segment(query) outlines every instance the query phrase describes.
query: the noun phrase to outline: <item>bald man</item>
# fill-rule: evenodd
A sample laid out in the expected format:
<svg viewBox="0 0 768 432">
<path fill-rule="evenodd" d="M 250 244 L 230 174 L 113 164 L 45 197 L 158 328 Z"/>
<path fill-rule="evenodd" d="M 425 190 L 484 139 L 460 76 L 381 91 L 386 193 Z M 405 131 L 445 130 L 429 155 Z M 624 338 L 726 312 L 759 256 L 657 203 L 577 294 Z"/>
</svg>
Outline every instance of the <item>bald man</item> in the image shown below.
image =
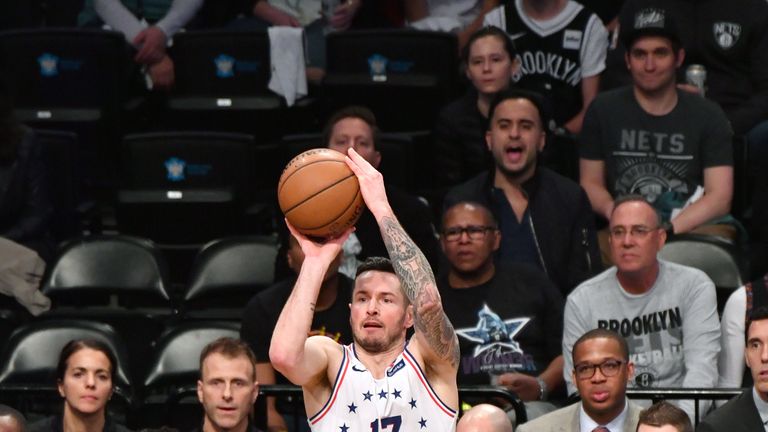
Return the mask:
<svg viewBox="0 0 768 432">
<path fill-rule="evenodd" d="M 473 407 L 463 415 L 458 423 L 456 432 L 512 432 L 513 430 L 511 422 L 504 411 L 497 407 L 489 404 L 481 404 Z"/>
</svg>

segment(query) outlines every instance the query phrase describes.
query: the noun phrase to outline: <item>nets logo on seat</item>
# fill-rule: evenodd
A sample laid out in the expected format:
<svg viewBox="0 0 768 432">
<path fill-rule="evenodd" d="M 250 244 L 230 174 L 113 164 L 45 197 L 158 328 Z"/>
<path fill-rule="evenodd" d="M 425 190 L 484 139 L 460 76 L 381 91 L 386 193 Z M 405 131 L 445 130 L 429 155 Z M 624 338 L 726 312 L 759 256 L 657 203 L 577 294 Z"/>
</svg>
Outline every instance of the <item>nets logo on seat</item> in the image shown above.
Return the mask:
<svg viewBox="0 0 768 432">
<path fill-rule="evenodd" d="M 79 60 L 62 58 L 54 54 L 45 52 L 41 54 L 37 59 L 37 62 L 40 68 L 40 75 L 44 77 L 52 77 L 57 76 L 64 71 L 79 71 L 82 67 L 83 61 Z"/>
<path fill-rule="evenodd" d="M 237 74 L 252 74 L 259 71 L 261 63 L 257 60 L 248 60 L 238 59 L 230 55 L 222 53 L 215 57 L 213 60 L 216 70 L 216 76 L 219 78 L 229 78 L 233 77 Z"/>
<path fill-rule="evenodd" d="M 185 179 L 184 168 L 185 170 L 186 163 L 184 160 L 174 157 L 169 159 L 165 162 L 165 166 L 167 171 L 167 176 L 168 180 L 173 181 L 181 181 Z"/>
<path fill-rule="evenodd" d="M 211 164 L 193 164 L 177 157 L 171 157 L 164 162 L 167 174 L 166 178 L 170 181 L 177 182 L 187 180 L 187 176 L 200 178 L 208 176 L 211 172 L 213 168 Z"/>
</svg>

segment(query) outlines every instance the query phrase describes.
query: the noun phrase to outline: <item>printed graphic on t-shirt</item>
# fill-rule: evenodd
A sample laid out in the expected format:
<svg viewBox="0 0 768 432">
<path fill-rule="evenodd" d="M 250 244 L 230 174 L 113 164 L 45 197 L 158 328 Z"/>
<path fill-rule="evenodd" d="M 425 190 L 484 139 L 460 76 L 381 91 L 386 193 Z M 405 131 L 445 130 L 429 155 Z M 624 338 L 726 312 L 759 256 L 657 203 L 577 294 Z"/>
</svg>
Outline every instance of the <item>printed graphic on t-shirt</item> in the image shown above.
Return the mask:
<svg viewBox="0 0 768 432">
<path fill-rule="evenodd" d="M 683 320 L 679 307 L 653 312 L 632 318 L 614 319 L 602 319 L 597 322 L 598 327 L 617 332 L 627 340 L 630 353 L 630 360 L 635 364 L 635 373 L 634 386 L 644 388 L 658 386 L 658 382 L 664 378 L 668 383 L 669 377 L 660 376 L 661 371 L 682 371 L 684 367 L 683 336 L 682 330 Z"/>
<path fill-rule="evenodd" d="M 580 64 L 565 56 L 560 53 L 537 50 L 535 51 L 524 51 L 516 57 L 520 63 L 520 68 L 513 76 L 513 81 L 520 81 L 524 76 L 535 75 L 548 77 L 556 81 L 562 82 L 572 87 L 580 86 L 582 74 Z"/>
<path fill-rule="evenodd" d="M 686 182 L 693 156 L 686 153 L 685 136 L 680 133 L 665 133 L 642 130 L 628 129 L 622 129 L 620 147 L 611 153 L 615 161 L 617 174 L 613 188 L 615 196 L 630 194 L 640 194 L 651 202 L 655 202 L 658 197 L 667 192 L 678 192 L 687 197 L 693 192 L 692 187 Z"/>
<path fill-rule="evenodd" d="M 515 336 L 523 329 L 530 320 L 527 316 L 502 320 L 498 314 L 484 304 L 477 314 L 478 320 L 475 327 L 458 329 L 456 331 L 459 336 L 475 344 L 473 352 L 465 352 L 462 360 L 463 374 L 470 374 L 483 372 L 497 374 L 513 371 L 535 371 L 535 365 L 532 356 L 525 353 L 515 340 Z"/>
<path fill-rule="evenodd" d="M 738 41 L 742 32 L 742 28 L 740 24 L 729 22 L 717 22 L 713 24 L 713 34 L 716 41 L 719 46 L 724 49 L 728 49 L 734 46 Z"/>
</svg>

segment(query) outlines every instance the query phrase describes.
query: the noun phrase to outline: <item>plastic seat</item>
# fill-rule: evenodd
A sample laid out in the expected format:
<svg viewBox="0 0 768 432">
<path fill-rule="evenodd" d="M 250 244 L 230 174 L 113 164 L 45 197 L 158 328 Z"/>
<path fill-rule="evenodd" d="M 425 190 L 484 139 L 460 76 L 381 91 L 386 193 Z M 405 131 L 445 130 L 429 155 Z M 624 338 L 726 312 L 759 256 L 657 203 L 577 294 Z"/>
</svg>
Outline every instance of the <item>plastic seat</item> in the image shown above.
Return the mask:
<svg viewBox="0 0 768 432">
<path fill-rule="evenodd" d="M 147 237 L 164 244 L 195 244 L 199 245 L 216 238 L 247 233 L 246 210 L 252 199 L 251 185 L 254 138 L 249 135 L 211 132 L 164 132 L 129 135 L 123 138 L 123 184 L 118 194 L 117 223 L 122 232 Z"/>
<path fill-rule="evenodd" d="M 64 246 L 56 261 L 52 264 L 43 284 L 42 291 L 53 299 L 54 305 L 71 305 L 75 306 L 98 305 L 109 305 L 111 296 L 115 296 L 120 304 L 128 306 L 170 306 L 170 298 L 167 291 L 167 269 L 164 259 L 157 248 L 151 241 L 130 236 L 88 236 L 71 241 Z"/>
<path fill-rule="evenodd" d="M 749 279 L 749 272 L 744 254 L 733 243 L 716 237 L 696 234 L 683 234 L 674 236 L 671 240 L 667 242 L 659 254 L 660 258 L 680 264 L 696 268 L 707 274 L 717 288 L 718 304 L 719 312 L 724 306 L 725 302 L 732 291 L 741 286 Z"/>
<path fill-rule="evenodd" d="M 181 127 L 190 124 L 214 130 L 258 133 L 260 138 L 267 139 L 276 138 L 285 121 L 286 113 L 282 99 L 267 88 L 271 73 L 270 54 L 270 43 L 266 31 L 247 31 L 206 30 L 176 33 L 170 54 L 175 64 L 176 77 L 173 91 L 168 101 L 169 114 L 174 125 Z"/>
<path fill-rule="evenodd" d="M 393 29 L 334 32 L 326 36 L 327 50 L 327 73 L 323 83 L 328 108 L 334 110 L 350 104 L 366 105 L 375 113 L 382 129 L 387 130 L 407 131 L 432 129 L 439 109 L 454 97 L 458 75 L 457 38 L 452 33 Z"/>
<path fill-rule="evenodd" d="M 272 284 L 274 279 L 274 265 L 278 247 L 276 240 L 273 236 L 250 236 L 246 237 L 236 237 L 217 240 L 205 245 L 198 254 L 194 263 L 188 289 L 185 294 L 183 308 L 185 317 L 228 319 L 240 320 L 243 309 L 253 295 Z"/>
<path fill-rule="evenodd" d="M 57 363 L 61 350 L 65 344 L 74 339 L 97 339 L 107 344 L 115 355 L 118 362 L 115 378 L 116 394 L 120 395 L 125 401 L 130 402 L 130 392 L 131 384 L 128 355 L 123 340 L 110 325 L 82 320 L 47 320 L 28 324 L 16 330 L 6 342 L 0 365 L 0 393 L 11 392 L 36 395 L 55 392 Z"/>
</svg>

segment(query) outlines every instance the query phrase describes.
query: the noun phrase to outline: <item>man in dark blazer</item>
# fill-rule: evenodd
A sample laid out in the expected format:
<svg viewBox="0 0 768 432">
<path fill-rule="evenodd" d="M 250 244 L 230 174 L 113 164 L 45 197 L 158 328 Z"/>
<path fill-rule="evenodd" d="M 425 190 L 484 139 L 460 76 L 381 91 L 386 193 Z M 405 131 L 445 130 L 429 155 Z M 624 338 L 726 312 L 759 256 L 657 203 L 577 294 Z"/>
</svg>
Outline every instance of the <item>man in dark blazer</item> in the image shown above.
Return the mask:
<svg viewBox="0 0 768 432">
<path fill-rule="evenodd" d="M 745 354 L 746 364 L 750 368 L 754 385 L 705 418 L 697 427 L 697 431 L 710 432 L 722 431 L 733 432 L 741 432 L 768 431 L 766 424 L 768 420 L 768 307 L 761 306 L 753 310 L 746 327 L 746 343 Z"/>
</svg>

